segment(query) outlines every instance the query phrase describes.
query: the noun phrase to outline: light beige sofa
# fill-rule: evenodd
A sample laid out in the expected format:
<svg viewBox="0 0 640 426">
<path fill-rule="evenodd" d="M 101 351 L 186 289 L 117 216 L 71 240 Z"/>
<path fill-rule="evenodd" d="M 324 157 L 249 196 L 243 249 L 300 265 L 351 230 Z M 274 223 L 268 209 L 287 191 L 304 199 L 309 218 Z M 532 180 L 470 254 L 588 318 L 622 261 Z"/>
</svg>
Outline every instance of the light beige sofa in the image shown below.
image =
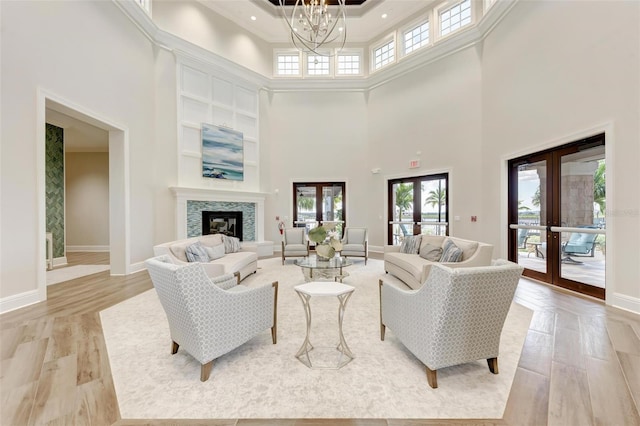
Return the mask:
<svg viewBox="0 0 640 426">
<path fill-rule="evenodd" d="M 250 245 L 247 247 L 241 247 L 240 251 L 232 253 L 226 253 L 222 257 L 203 264 L 205 271 L 209 277 L 215 277 L 225 274 L 232 274 L 239 271 L 240 276 L 240 280 L 257 271 L 257 247 Z M 154 256 L 168 255 L 173 264 L 189 264 L 185 251 L 188 246 L 196 242 L 200 241 L 203 246 L 211 247 L 224 244 L 222 234 L 213 234 L 168 242 L 154 246 Z"/>
<path fill-rule="evenodd" d="M 400 279 L 410 287 L 416 289 L 420 288 L 427 278 L 430 272 L 431 266 L 434 262 L 426 259 L 417 254 L 404 253 L 400 252 L 400 246 L 388 245 L 384 247 L 384 264 L 385 272 L 389 273 Z M 451 240 L 458 247 L 463 251 L 461 262 L 437 262 L 443 265 L 453 268 L 479 266 L 487 266 L 491 265 L 493 250 L 493 246 L 489 244 L 447 236 L 439 236 L 423 235 L 421 240 L 420 249 L 424 249 L 427 244 L 443 247 L 447 240 Z"/>
</svg>

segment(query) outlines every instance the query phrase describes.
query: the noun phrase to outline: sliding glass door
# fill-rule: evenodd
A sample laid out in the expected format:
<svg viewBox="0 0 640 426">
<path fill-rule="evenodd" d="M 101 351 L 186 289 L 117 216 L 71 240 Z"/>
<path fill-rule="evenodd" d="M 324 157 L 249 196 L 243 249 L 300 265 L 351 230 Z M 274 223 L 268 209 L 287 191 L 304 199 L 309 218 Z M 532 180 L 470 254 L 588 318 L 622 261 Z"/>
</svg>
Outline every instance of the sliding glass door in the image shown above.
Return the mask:
<svg viewBox="0 0 640 426">
<path fill-rule="evenodd" d="M 525 275 L 556 285 L 600 298 L 605 297 L 606 227 L 606 214 L 604 134 L 592 137 L 546 151 L 511 160 L 509 164 L 509 213 L 510 227 L 509 258 L 525 266 Z"/>
<path fill-rule="evenodd" d="M 439 235 L 448 235 L 448 229 L 448 174 L 440 174 L 394 179 L 388 181 L 388 244 L 400 245 L 405 236 L 422 234 Z"/>
</svg>

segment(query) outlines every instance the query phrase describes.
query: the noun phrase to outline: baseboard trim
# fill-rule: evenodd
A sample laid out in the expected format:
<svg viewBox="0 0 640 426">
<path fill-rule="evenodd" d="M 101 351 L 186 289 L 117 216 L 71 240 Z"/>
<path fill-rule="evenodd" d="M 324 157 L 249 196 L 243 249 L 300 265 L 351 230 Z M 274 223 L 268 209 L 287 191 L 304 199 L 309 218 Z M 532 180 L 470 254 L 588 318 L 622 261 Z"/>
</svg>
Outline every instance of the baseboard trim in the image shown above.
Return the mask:
<svg viewBox="0 0 640 426">
<path fill-rule="evenodd" d="M 612 306 L 635 313 L 636 314 L 640 314 L 640 299 L 622 294 L 618 293 L 613 293 L 610 300 Z"/>
<path fill-rule="evenodd" d="M 60 266 L 68 264 L 66 256 L 64 256 L 62 257 L 54 258 L 53 261 L 53 266 Z"/>
<path fill-rule="evenodd" d="M 110 252 L 110 246 L 106 245 L 69 245 L 65 247 L 67 252 Z"/>
<path fill-rule="evenodd" d="M 146 270 L 146 266 L 145 266 L 144 262 L 137 262 L 131 264 L 129 273 L 133 274 L 134 273 L 140 272 Z"/>
<path fill-rule="evenodd" d="M 24 307 L 41 301 L 38 296 L 38 290 L 32 290 L 27 292 L 26 292 L 15 295 L 10 296 L 0 299 L 0 314 Z"/>
</svg>

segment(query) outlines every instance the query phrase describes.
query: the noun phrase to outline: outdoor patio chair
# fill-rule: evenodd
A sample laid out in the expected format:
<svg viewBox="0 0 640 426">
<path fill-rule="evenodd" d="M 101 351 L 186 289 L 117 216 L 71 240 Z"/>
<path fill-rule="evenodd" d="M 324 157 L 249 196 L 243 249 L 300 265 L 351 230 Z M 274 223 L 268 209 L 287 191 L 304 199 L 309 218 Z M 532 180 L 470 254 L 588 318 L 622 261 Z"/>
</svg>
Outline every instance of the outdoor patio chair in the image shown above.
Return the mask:
<svg viewBox="0 0 640 426">
<path fill-rule="evenodd" d="M 562 254 L 561 261 L 567 263 L 581 264 L 584 263 L 573 258 L 570 256 L 585 256 L 594 257 L 597 234 L 576 232 L 572 233 L 567 241 L 563 243 L 561 248 Z M 595 226 L 580 226 L 580 228 L 597 229 L 599 228 Z"/>
<path fill-rule="evenodd" d="M 518 238 L 517 245 L 519 249 L 526 249 L 527 247 L 527 241 L 529 237 L 529 230 L 527 229 L 518 229 Z"/>
</svg>

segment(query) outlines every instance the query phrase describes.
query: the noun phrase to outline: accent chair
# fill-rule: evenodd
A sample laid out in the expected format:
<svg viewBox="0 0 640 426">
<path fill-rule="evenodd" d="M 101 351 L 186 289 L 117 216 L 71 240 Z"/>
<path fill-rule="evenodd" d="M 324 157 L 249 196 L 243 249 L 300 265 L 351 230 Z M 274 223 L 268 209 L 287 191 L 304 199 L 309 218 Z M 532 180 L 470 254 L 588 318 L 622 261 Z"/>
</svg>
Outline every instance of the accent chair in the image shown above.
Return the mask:
<svg viewBox="0 0 640 426">
<path fill-rule="evenodd" d="M 490 266 L 484 266 L 453 269 L 436 263 L 431 268 L 430 274 L 423 285 L 416 290 L 405 290 L 383 280 L 379 280 L 380 298 L 380 326 L 381 340 L 384 340 L 386 327 L 390 329 L 403 345 L 425 365 L 428 383 L 433 388 L 437 388 L 437 370 L 447 367 L 483 359 L 487 360 L 489 370 L 494 374 L 498 374 L 498 362 L 500 335 L 523 269 L 520 265 L 504 260 L 497 260 Z"/>
<path fill-rule="evenodd" d="M 172 342 L 171 353 L 176 354 L 180 346 L 201 364 L 200 380 L 204 382 L 208 380 L 214 360 L 240 346 L 267 328 L 271 328 L 271 334 L 273 345 L 277 340 L 277 301 L 278 281 L 256 288 L 251 288 L 238 284 L 238 277 L 230 273 L 212 279 L 208 277 L 201 263 L 182 265 L 174 265 L 167 255 L 148 259 L 145 263 L 168 320 Z"/>
<path fill-rule="evenodd" d="M 284 265 L 286 257 L 302 257 L 309 256 L 309 242 L 306 236 L 304 227 L 298 227 L 296 228 L 286 228 L 283 233 L 283 239 L 281 243 L 282 264 Z"/>
<path fill-rule="evenodd" d="M 346 227 L 343 239 L 342 240 L 342 245 L 341 256 L 346 257 L 364 257 L 365 265 L 366 265 L 368 258 L 368 235 L 367 228 L 358 228 Z"/>
</svg>

